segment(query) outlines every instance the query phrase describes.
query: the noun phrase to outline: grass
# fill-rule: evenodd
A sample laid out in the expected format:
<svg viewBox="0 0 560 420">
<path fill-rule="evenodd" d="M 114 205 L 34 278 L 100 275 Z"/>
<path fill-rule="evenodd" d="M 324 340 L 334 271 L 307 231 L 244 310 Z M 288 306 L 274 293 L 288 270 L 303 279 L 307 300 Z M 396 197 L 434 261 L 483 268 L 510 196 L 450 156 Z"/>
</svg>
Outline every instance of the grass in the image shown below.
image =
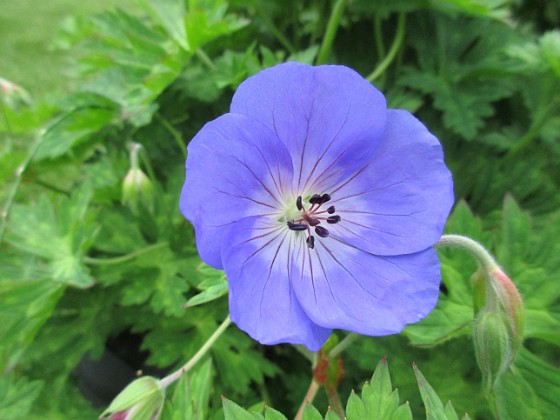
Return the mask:
<svg viewBox="0 0 560 420">
<path fill-rule="evenodd" d="M 53 93 L 62 91 L 67 86 L 65 74 L 65 69 L 72 57 L 72 52 L 64 51 L 53 51 L 50 47 L 61 25 L 65 19 L 73 16 L 86 15 L 118 7 L 129 10 L 134 7 L 135 0 L 1 0 L 2 4 L 0 8 L 0 76 L 21 85 L 28 90 L 35 99 L 45 99 Z"/>
</svg>

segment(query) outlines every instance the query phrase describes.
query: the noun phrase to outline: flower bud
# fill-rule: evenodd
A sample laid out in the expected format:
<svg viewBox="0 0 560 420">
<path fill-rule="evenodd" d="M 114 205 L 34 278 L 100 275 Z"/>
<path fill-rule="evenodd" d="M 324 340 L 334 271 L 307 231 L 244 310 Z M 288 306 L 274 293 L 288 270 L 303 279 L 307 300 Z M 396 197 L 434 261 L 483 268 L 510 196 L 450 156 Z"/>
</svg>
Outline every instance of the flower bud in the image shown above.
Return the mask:
<svg viewBox="0 0 560 420">
<path fill-rule="evenodd" d="M 497 265 L 487 270 L 479 269 L 472 278 L 474 293 L 474 304 L 477 314 L 473 323 L 473 339 L 477 361 L 484 377 L 486 391 L 490 390 L 500 375 L 506 371 L 514 360 L 523 340 L 524 310 L 521 298 L 515 286 L 507 276 Z"/>
<path fill-rule="evenodd" d="M 142 146 L 136 143 L 132 143 L 130 150 L 130 168 L 124 179 L 122 189 L 122 203 L 130 207 L 133 212 L 137 212 L 139 204 L 142 204 L 152 211 L 153 205 L 153 186 L 151 182 L 144 172 L 140 168 L 138 162 L 138 153 Z"/>
<path fill-rule="evenodd" d="M 485 385 L 487 391 L 492 387 L 498 377 L 507 370 L 514 358 L 513 344 L 508 323 L 503 315 L 495 312 L 489 312 L 482 310 L 473 322 L 473 336 L 476 359 L 479 366 L 483 374 Z"/>
<path fill-rule="evenodd" d="M 155 419 L 159 418 L 164 402 L 165 396 L 164 391 L 158 380 L 152 377 L 147 376 L 138 379 L 129 384 L 112 402 L 108 408 L 102 413 L 100 417 L 104 418 L 108 417 L 112 420 L 128 420 Z"/>
<path fill-rule="evenodd" d="M 31 97 L 27 91 L 20 86 L 3 78 L 0 77 L 0 99 L 7 104 L 10 108 L 17 109 L 22 106 L 27 106 L 31 104 Z"/>
</svg>

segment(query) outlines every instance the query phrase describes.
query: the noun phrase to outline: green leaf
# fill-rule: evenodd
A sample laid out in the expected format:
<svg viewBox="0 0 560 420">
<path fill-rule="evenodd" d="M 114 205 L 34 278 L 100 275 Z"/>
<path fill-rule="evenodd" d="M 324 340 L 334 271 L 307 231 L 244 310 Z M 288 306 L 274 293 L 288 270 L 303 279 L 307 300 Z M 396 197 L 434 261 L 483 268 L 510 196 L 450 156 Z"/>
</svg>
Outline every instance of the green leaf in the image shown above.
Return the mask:
<svg viewBox="0 0 560 420">
<path fill-rule="evenodd" d="M 391 418 L 393 420 L 412 420 L 413 418 L 409 403 L 407 400 L 406 402 L 398 407 L 394 412 Z"/>
<path fill-rule="evenodd" d="M 399 411 L 399 398 L 397 390 L 393 390 L 386 358 L 384 358 L 378 363 L 371 380 L 371 384 L 366 383 L 363 387 L 361 400 L 354 392 L 351 393 L 347 404 L 346 413 L 348 420 L 359 420 L 365 418 L 387 419 L 394 418 L 406 418 L 411 409 L 401 408 Z"/>
<path fill-rule="evenodd" d="M 147 0 L 146 3 L 170 36 L 183 48 L 187 51 L 191 51 L 192 49 L 186 35 L 185 25 L 183 20 L 186 13 L 185 2 L 183 1 L 171 0 Z"/>
<path fill-rule="evenodd" d="M 340 420 L 340 418 L 333 409 L 329 407 L 329 408 L 325 416 L 325 420 Z"/>
<path fill-rule="evenodd" d="M 219 298 L 228 293 L 228 284 L 226 280 L 225 274 L 222 270 L 217 270 L 203 263 L 201 263 L 196 270 L 203 279 L 196 287 L 202 292 L 190 298 L 187 302 L 185 306 L 190 307 L 206 303 Z"/>
<path fill-rule="evenodd" d="M 418 385 L 425 407 L 427 420 L 444 420 L 451 419 L 447 415 L 442 403 L 439 397 L 416 366 L 417 365 L 413 365 L 415 375 L 416 375 Z"/>
<path fill-rule="evenodd" d="M 167 315 L 174 316 L 181 316 L 184 312 L 184 293 L 190 288 L 182 273 L 186 271 L 185 267 L 189 263 L 180 258 L 171 251 L 168 246 L 153 251 L 148 254 L 138 257 L 133 270 L 129 274 L 134 279 L 124 290 L 122 302 L 125 305 L 138 305 L 150 300 L 150 304 L 156 313 L 162 312 Z"/>
<path fill-rule="evenodd" d="M 64 114 L 52 123 L 45 131 L 40 141 L 40 144 L 34 158 L 35 160 L 50 159 L 58 157 L 63 155 L 77 145 L 90 139 L 103 128 L 113 123 L 115 116 L 115 110 L 95 107 L 86 107 L 84 108 L 76 108 Z"/>
<path fill-rule="evenodd" d="M 224 409 L 225 420 L 261 420 L 265 418 L 257 413 L 251 413 L 245 410 L 233 402 L 229 400 L 222 396 L 223 409 Z"/>
<path fill-rule="evenodd" d="M 317 409 L 311 404 L 306 404 L 305 408 L 303 413 L 302 420 L 323 420 L 323 417 Z"/>
<path fill-rule="evenodd" d="M 287 420 L 287 419 L 283 414 L 278 411 L 273 409 L 273 408 L 265 406 L 265 420 Z"/>
<path fill-rule="evenodd" d="M 522 349 L 516 362 L 517 369 L 506 373 L 497 383 L 494 394 L 496 401 L 498 415 L 504 418 L 519 419 L 529 418 L 534 419 L 545 419 L 554 418 L 560 410 L 560 404 L 558 397 L 560 390 L 560 370 L 541 360 L 526 350 Z"/>
<path fill-rule="evenodd" d="M 6 371 L 16 366 L 27 347 L 31 345 L 40 328 L 49 318 L 52 314 L 65 289 L 65 285 L 53 282 L 44 277 L 45 273 L 39 269 L 35 260 L 31 258 L 21 258 L 17 255 L 8 255 L 9 260 L 0 259 L 0 294 L 2 302 L 0 309 L 0 369 Z"/>
<path fill-rule="evenodd" d="M 443 113 L 443 122 L 446 127 L 468 140 L 475 140 L 479 131 L 485 124 L 484 119 L 495 114 L 493 102 L 512 94 L 513 88 L 503 68 L 499 53 L 512 37 L 512 31 L 505 25 L 493 21 L 457 19 L 439 17 L 435 19 L 416 19 L 412 46 L 417 50 L 420 61 L 420 67 L 406 67 L 403 75 L 398 83 L 432 96 L 434 107 Z M 449 36 L 457 26 L 462 28 L 461 35 Z M 434 33 L 434 37 L 426 36 Z"/>
<path fill-rule="evenodd" d="M 209 359 L 196 369 L 181 377 L 177 384 L 169 405 L 165 407 L 163 414 L 164 419 L 176 420 L 185 419 L 202 419 L 207 418 L 208 408 L 213 372 L 211 359 Z"/>
<path fill-rule="evenodd" d="M 353 390 L 352 391 L 348 400 L 346 408 L 346 415 L 349 420 L 356 419 L 362 419 L 366 418 L 365 413 L 365 406 L 362 400 L 357 396 Z"/>
<path fill-rule="evenodd" d="M 8 234 L 6 238 L 11 244 L 25 252 L 48 261 L 48 272 L 54 281 L 84 288 L 92 285 L 94 281 L 84 263 L 85 252 L 89 249 L 97 231 L 97 227 L 87 210 L 92 194 L 91 188 L 86 185 L 70 198 L 63 197 L 59 203 L 58 209 L 44 196 L 40 197 L 38 202 L 32 205 L 17 205 L 13 208 Z"/>
<path fill-rule="evenodd" d="M 7 420 L 26 419 L 34 402 L 38 397 L 41 390 L 44 385 L 43 381 L 29 381 L 25 379 L 17 379 L 13 375 L 4 375 L 0 377 L 0 418 Z"/>
</svg>

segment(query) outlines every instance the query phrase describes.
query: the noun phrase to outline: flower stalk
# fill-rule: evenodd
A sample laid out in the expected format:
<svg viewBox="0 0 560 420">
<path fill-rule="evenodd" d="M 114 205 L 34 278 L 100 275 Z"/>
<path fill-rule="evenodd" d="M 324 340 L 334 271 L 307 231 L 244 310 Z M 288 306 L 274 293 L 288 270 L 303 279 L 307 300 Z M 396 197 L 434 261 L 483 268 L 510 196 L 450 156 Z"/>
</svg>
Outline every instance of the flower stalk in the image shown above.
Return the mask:
<svg viewBox="0 0 560 420">
<path fill-rule="evenodd" d="M 405 31 L 406 23 L 406 13 L 400 13 L 398 17 L 397 27 L 395 37 L 390 49 L 388 53 L 385 57 L 377 66 L 374 70 L 366 79 L 371 82 L 375 81 L 378 77 L 382 75 L 392 62 L 400 49 L 404 40 Z"/>
<path fill-rule="evenodd" d="M 328 60 L 331 50 L 334 39 L 336 35 L 345 6 L 346 6 L 347 0 L 338 0 L 335 4 L 332 10 L 327 26 L 326 32 L 324 36 L 323 41 L 320 48 L 317 59 L 317 64 L 325 64 Z"/>
<path fill-rule="evenodd" d="M 179 379 L 183 375 L 185 374 L 193 367 L 197 364 L 207 352 L 231 323 L 230 317 L 228 316 L 197 352 L 187 363 L 177 370 L 159 381 L 160 385 L 164 390 L 172 383 Z"/>
</svg>

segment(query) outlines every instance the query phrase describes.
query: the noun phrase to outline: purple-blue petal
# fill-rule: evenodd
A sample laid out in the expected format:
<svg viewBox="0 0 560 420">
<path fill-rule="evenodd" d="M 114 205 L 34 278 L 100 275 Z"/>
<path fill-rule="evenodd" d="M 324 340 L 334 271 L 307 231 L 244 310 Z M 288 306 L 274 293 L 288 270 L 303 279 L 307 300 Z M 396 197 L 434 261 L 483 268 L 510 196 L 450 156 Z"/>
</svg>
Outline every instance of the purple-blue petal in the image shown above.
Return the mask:
<svg viewBox="0 0 560 420">
<path fill-rule="evenodd" d="M 277 213 L 285 200 L 284 195 L 288 185 L 292 183 L 292 165 L 290 156 L 284 145 L 271 130 L 259 122 L 238 114 L 227 114 L 205 125 L 189 144 L 186 166 L 186 180 L 181 194 L 180 207 L 185 217 L 191 221 L 195 227 L 197 244 L 200 256 L 208 264 L 220 270 L 223 266 L 221 259 L 221 241 L 227 238 L 227 232 L 232 224 L 244 217 Z"/>
<path fill-rule="evenodd" d="M 387 257 L 376 256 L 330 237 L 316 239 L 315 249 L 310 250 L 302 243 L 295 247 L 292 256 L 292 274 L 292 286 L 303 309 L 314 322 L 326 328 L 338 328 L 373 336 L 386 335 L 400 332 L 407 324 L 416 322 L 425 317 L 436 304 L 439 292 L 440 274 L 439 260 L 435 251 L 431 248 L 415 254 Z"/>
<path fill-rule="evenodd" d="M 386 101 L 383 95 L 355 71 L 343 66 L 312 66 L 295 63 L 287 63 L 261 71 L 241 84 L 233 97 L 230 111 L 243 114 L 260 121 L 273 130 L 284 143 L 291 154 L 294 166 L 294 187 L 302 193 L 309 191 L 316 193 L 327 192 L 322 190 L 340 181 L 363 165 L 371 155 L 374 146 L 382 134 L 385 122 Z"/>
<path fill-rule="evenodd" d="M 228 237 L 228 245 L 222 248 L 225 273 L 228 279 L 230 317 L 237 325 L 255 339 L 264 344 L 289 343 L 305 345 L 310 351 L 318 351 L 332 331 L 313 323 L 302 309 L 294 294 L 290 270 L 290 256 L 293 238 L 292 233 L 284 227 L 260 217 L 248 217 L 237 222 L 232 228 Z"/>
<path fill-rule="evenodd" d="M 423 250 L 437 242 L 441 236 L 446 219 L 453 204 L 453 184 L 451 174 L 444 162 L 442 148 L 437 139 L 414 117 L 406 111 L 398 110 L 389 110 L 385 132 L 376 149 L 375 155 L 366 166 L 330 192 L 333 198 L 330 204 L 334 205 L 343 221 L 332 227 L 332 234 L 340 240 L 377 255 L 396 255 L 413 253 Z"/>
</svg>

